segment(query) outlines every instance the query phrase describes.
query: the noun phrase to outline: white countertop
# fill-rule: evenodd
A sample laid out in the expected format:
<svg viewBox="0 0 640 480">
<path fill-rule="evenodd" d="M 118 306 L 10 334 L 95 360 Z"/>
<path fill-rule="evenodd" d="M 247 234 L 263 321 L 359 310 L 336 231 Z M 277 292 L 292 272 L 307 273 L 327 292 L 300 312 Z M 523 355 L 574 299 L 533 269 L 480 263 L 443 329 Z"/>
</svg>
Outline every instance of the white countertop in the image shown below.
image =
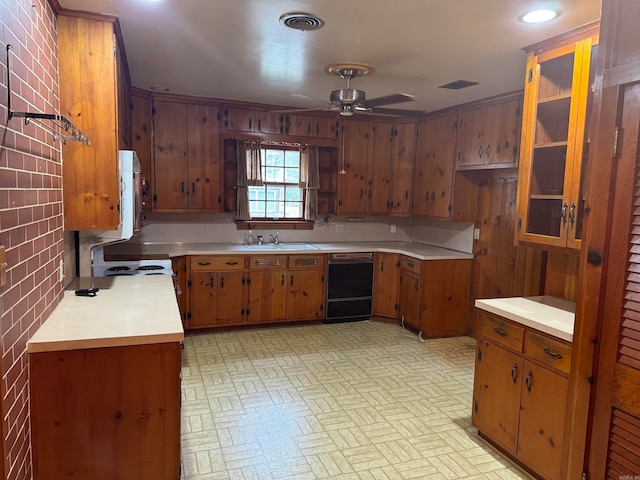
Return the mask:
<svg viewBox="0 0 640 480">
<path fill-rule="evenodd" d="M 27 343 L 27 349 L 29 353 L 104 347 L 125 346 L 183 341 L 184 334 L 179 311 L 176 300 L 172 276 L 168 275 L 150 275 L 148 276 L 120 276 L 80 279 L 80 287 L 85 288 L 94 285 L 100 289 L 95 297 L 86 297 L 76 296 L 74 290 L 65 291 L 64 297 L 50 316 Z"/>
<path fill-rule="evenodd" d="M 545 296 L 535 297 L 517 297 L 486 299 L 477 299 L 474 304 L 478 308 L 556 337 L 572 343 L 575 318 L 575 304 L 561 299 Z"/>
<path fill-rule="evenodd" d="M 263 249 L 256 249 L 243 245 L 227 243 L 189 243 L 175 242 L 161 243 L 149 242 L 147 243 L 123 243 L 109 246 L 109 254 L 134 255 L 166 255 L 173 257 L 188 255 L 217 254 L 303 254 L 326 253 L 365 252 L 377 252 L 398 253 L 422 260 L 437 260 L 472 259 L 474 255 L 453 250 L 412 242 L 351 242 L 329 243 L 297 243 L 293 245 L 300 245 L 301 249 L 289 248 L 292 244 L 284 244 L 285 248 L 274 248 L 268 245 Z"/>
</svg>

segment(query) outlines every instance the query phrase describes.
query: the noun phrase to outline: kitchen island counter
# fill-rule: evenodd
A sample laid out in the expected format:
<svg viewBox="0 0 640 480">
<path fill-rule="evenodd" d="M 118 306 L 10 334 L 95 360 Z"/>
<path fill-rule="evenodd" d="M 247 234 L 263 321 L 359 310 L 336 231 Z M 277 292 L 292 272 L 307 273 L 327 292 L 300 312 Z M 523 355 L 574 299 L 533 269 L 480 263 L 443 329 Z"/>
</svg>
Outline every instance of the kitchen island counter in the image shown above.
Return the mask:
<svg viewBox="0 0 640 480">
<path fill-rule="evenodd" d="M 78 279 L 76 288 L 84 288 L 95 287 L 99 289 L 95 297 L 76 296 L 74 290 L 67 290 L 62 300 L 45 322 L 27 343 L 28 353 L 108 347 L 155 344 L 183 341 L 184 333 L 175 295 L 172 277 L 168 275 L 149 275 L 147 276 L 121 276 Z"/>
</svg>

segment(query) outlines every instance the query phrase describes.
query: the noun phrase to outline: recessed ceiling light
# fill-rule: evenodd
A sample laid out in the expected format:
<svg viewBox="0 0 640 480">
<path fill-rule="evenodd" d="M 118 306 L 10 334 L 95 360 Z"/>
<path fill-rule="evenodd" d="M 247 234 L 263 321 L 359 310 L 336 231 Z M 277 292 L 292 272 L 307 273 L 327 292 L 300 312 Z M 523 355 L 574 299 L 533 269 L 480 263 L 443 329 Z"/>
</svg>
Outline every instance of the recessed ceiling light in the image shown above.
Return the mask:
<svg viewBox="0 0 640 480">
<path fill-rule="evenodd" d="M 539 9 L 533 10 L 522 15 L 520 18 L 524 23 L 541 23 L 546 22 L 552 20 L 558 16 L 558 11 L 546 8 L 544 9 Z"/>
</svg>

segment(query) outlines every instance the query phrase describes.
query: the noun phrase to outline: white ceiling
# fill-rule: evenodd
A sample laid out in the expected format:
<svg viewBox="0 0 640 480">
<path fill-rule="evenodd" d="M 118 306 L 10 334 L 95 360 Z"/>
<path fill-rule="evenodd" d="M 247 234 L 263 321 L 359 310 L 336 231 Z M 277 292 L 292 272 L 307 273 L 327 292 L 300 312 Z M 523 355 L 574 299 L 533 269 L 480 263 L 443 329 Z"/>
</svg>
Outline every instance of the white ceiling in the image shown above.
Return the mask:
<svg viewBox="0 0 640 480">
<path fill-rule="evenodd" d="M 342 79 L 322 72 L 325 64 L 347 61 L 371 64 L 376 68 L 375 74 L 354 79 L 351 86 L 366 91 L 367 99 L 399 92 L 415 95 L 416 101 L 395 106 L 420 111 L 430 111 L 523 88 L 525 63 L 523 47 L 599 18 L 601 0 L 190 0 L 58 0 L 62 7 L 116 15 L 120 19 L 133 85 L 143 89 L 154 87 L 168 88 L 170 93 L 308 108 L 328 104 L 330 91 L 344 87 Z M 281 14 L 298 11 L 315 14 L 326 22 L 324 29 L 308 32 L 290 30 L 278 22 Z M 546 25 L 526 25 L 517 18 L 532 6 L 554 4 L 562 11 L 558 18 Z M 442 89 L 437 86 L 459 79 L 478 81 L 479 85 L 456 91 Z"/>
</svg>

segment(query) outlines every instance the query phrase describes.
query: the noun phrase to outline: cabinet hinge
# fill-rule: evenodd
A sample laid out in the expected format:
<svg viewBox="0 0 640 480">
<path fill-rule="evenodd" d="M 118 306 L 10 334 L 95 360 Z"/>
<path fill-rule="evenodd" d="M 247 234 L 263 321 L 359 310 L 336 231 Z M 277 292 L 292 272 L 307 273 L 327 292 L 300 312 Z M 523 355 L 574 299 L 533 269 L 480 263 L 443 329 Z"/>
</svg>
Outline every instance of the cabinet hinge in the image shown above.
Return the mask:
<svg viewBox="0 0 640 480">
<path fill-rule="evenodd" d="M 187 282 L 188 289 L 189 288 L 193 287 L 192 286 L 192 281 L 189 279 Z"/>
<path fill-rule="evenodd" d="M 250 309 L 247 309 L 246 311 L 246 315 L 247 317 L 250 316 Z"/>
<path fill-rule="evenodd" d="M 156 112 L 156 108 L 157 107 L 153 106 L 151 111 L 152 115 L 152 116 L 156 116 L 157 110 Z"/>
<path fill-rule="evenodd" d="M 518 227 L 518 231 L 521 231 L 522 229 L 522 218 L 518 218 L 518 223 L 517 221 Z"/>
<path fill-rule="evenodd" d="M 130 111 L 133 112 L 134 110 L 134 105 L 133 101 L 130 101 L 129 107 L 130 105 Z"/>
<path fill-rule="evenodd" d="M 514 144 L 512 150 L 514 161 L 514 163 L 517 159 L 519 148 L 520 147 L 516 144 Z"/>
<path fill-rule="evenodd" d="M 533 79 L 533 70 L 534 69 L 530 68 L 528 74 L 528 82 L 531 83 Z"/>
<path fill-rule="evenodd" d="M 241 282 L 243 286 L 244 285 L 245 285 L 247 280 L 245 279 L 247 278 L 243 277 Z"/>
<path fill-rule="evenodd" d="M 617 157 L 618 153 L 618 145 L 619 139 L 620 129 L 617 125 L 614 129 L 612 156 L 613 158 Z"/>
<path fill-rule="evenodd" d="M 187 318 L 190 322 L 192 317 L 192 316 L 191 312 L 188 312 L 187 314 Z"/>
<path fill-rule="evenodd" d="M 153 195 L 153 202 L 156 203 L 157 203 L 157 195 L 155 192 Z"/>
<path fill-rule="evenodd" d="M 448 209 L 448 213 L 451 213 L 452 211 L 452 206 L 450 203 L 447 208 Z"/>
<path fill-rule="evenodd" d="M 481 362 L 482 360 L 482 350 L 480 349 L 478 349 L 478 362 Z"/>
<path fill-rule="evenodd" d="M 117 58 L 117 49 L 115 46 L 113 52 L 114 58 Z"/>
<path fill-rule="evenodd" d="M 339 206 L 342 206 L 343 204 L 342 200 L 340 199 L 338 203 Z"/>
<path fill-rule="evenodd" d="M 474 411 L 477 415 L 478 409 L 478 401 L 476 400 L 474 400 Z"/>
<path fill-rule="evenodd" d="M 117 206 L 117 210 L 120 214 L 120 203 L 118 203 Z"/>
<path fill-rule="evenodd" d="M 219 111 L 218 111 L 216 115 L 216 118 L 218 122 L 221 121 L 221 115 Z"/>
<path fill-rule="evenodd" d="M 520 105 L 518 105 L 515 112 L 516 118 L 519 118 L 521 113 L 521 109 Z"/>
<path fill-rule="evenodd" d="M 595 383 L 595 377 L 593 376 L 589 376 L 587 379 L 588 383 L 592 385 Z"/>
<path fill-rule="evenodd" d="M 397 311 L 399 310 L 399 304 L 397 303 L 395 304 L 394 305 L 394 310 Z"/>
</svg>

